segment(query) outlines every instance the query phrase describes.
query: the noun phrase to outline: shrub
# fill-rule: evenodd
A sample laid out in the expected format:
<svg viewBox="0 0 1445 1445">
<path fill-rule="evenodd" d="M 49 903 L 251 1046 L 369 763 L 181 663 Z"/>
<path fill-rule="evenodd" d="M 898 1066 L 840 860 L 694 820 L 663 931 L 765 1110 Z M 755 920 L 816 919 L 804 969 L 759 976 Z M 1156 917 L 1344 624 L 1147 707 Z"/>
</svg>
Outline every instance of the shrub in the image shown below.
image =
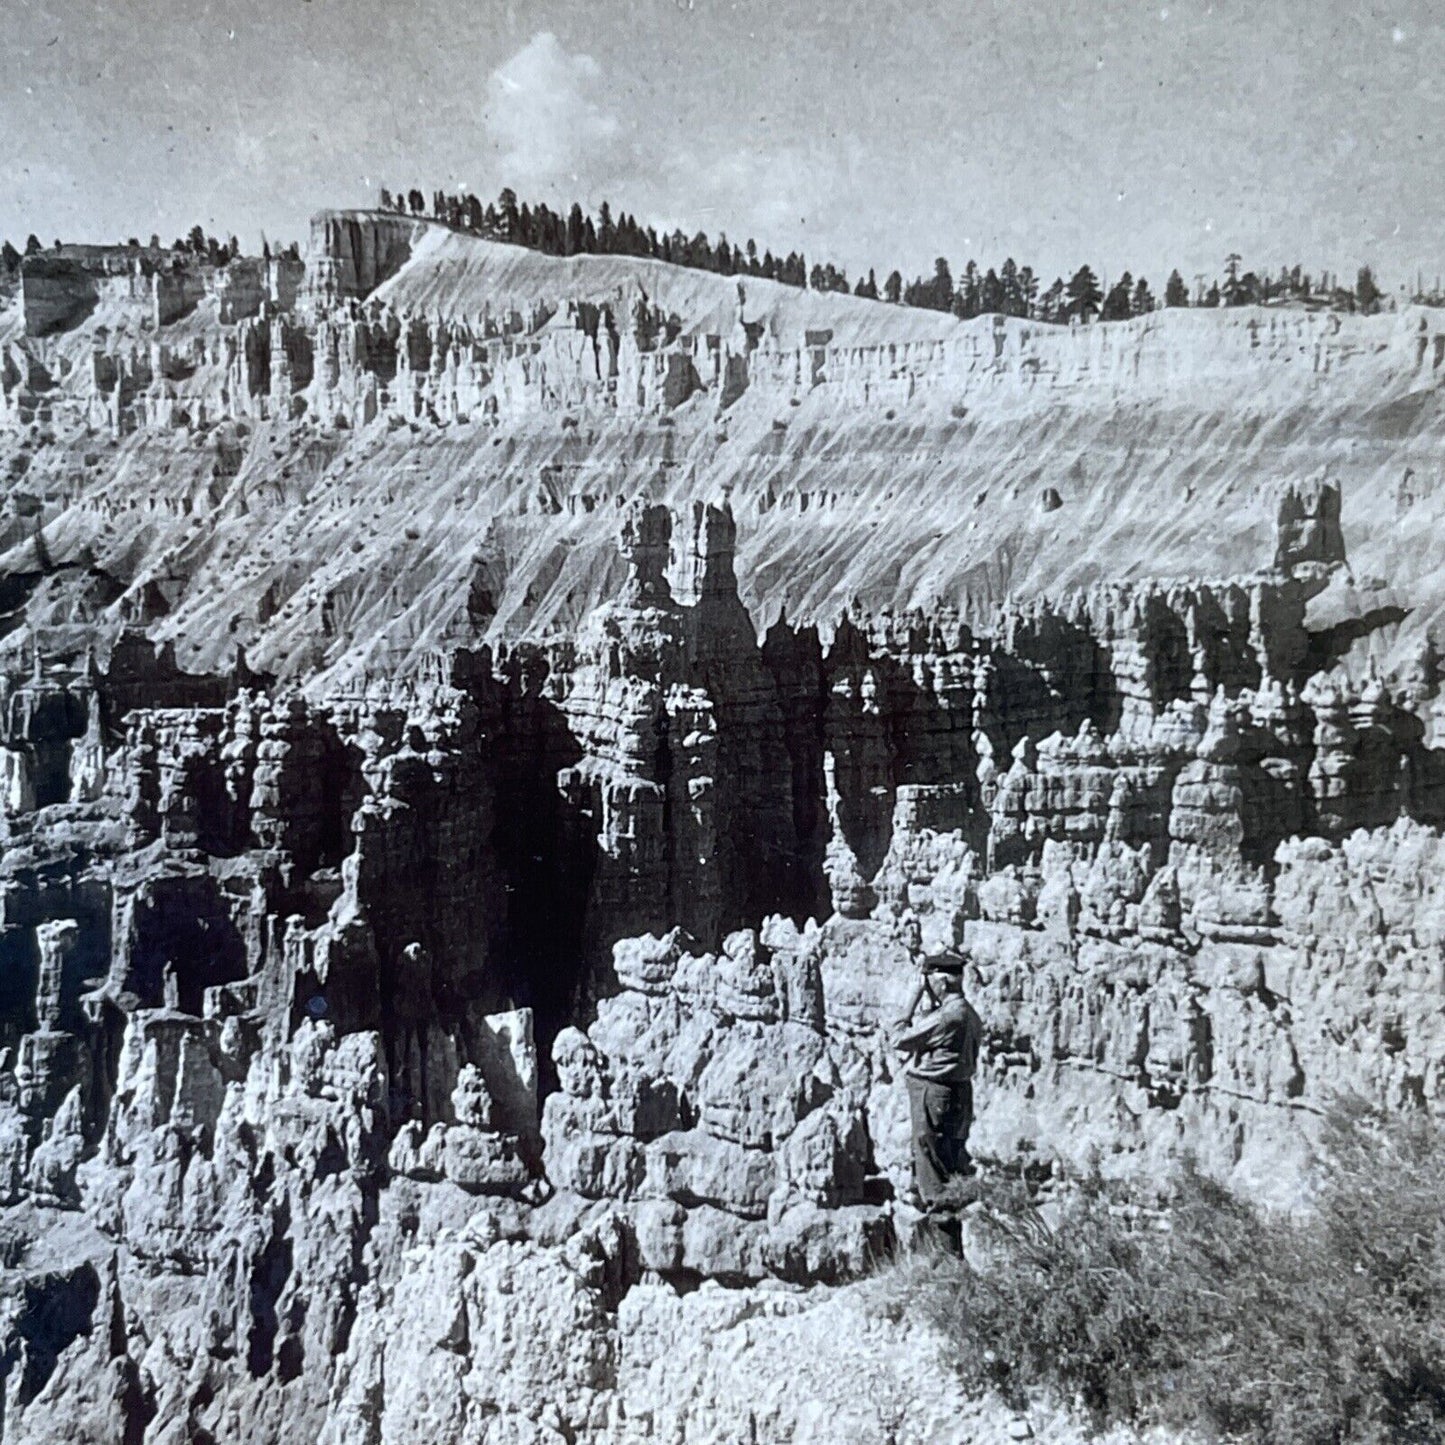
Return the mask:
<svg viewBox="0 0 1445 1445">
<path fill-rule="evenodd" d="M 1335 1108 L 1321 1133 L 1314 1209 L 1306 1216 L 1288 1217 L 1263 1211 L 1187 1167 L 1171 1185 L 1162 1208 L 1146 1207 L 1096 1178 L 1084 1180 L 1058 1204 L 1040 1208 L 1021 1184 L 983 1184 L 969 1212 L 972 1265 L 953 1260 L 903 1267 L 896 1279 L 906 1307 L 923 1309 L 954 1344 L 957 1368 L 969 1387 L 995 1389 L 1016 1404 L 1038 1387 L 1085 1409 L 1099 1427 L 1114 1421 L 1158 1424 L 1269 1445 L 1445 1441 L 1445 1134 L 1425 1118 L 1391 1119 L 1356 1102 Z"/>
</svg>

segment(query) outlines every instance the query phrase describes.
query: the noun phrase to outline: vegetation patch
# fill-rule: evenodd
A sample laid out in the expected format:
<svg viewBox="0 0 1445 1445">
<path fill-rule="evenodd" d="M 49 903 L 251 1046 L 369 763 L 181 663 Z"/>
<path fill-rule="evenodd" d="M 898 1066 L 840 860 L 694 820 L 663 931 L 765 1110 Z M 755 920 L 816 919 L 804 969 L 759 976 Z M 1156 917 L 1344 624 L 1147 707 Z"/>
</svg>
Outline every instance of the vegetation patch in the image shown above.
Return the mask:
<svg viewBox="0 0 1445 1445">
<path fill-rule="evenodd" d="M 1161 1202 L 1144 1206 L 1096 1178 L 1083 1180 L 1060 1202 L 1042 1205 L 1019 1183 L 971 1185 L 965 1216 L 967 1260 L 912 1258 L 897 1265 L 889 1280 L 891 1308 L 921 1311 L 940 1328 L 968 1387 L 996 1390 L 1017 1406 L 1039 1390 L 1082 1409 L 1099 1428 L 1118 1422 L 1179 1428 L 1210 1438 L 1288 1445 L 1341 1445 L 1345 1442 L 1434 1442 L 1445 1440 L 1445 1134 L 1423 1117 L 1392 1118 L 1354 1101 L 1337 1107 L 1327 1119 L 1317 1157 L 1316 1200 L 1308 1215 L 1286 1217 L 1260 1208 L 1186 1167 Z"/>
</svg>

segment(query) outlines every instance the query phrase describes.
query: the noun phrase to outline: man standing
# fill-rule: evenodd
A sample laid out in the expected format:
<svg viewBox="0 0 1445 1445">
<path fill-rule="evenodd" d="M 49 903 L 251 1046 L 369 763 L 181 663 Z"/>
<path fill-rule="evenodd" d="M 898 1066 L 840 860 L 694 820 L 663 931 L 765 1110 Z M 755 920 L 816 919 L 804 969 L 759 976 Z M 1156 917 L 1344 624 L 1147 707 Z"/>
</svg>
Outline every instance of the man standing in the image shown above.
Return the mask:
<svg viewBox="0 0 1445 1445">
<path fill-rule="evenodd" d="M 914 1186 L 925 1208 L 940 1204 L 950 1178 L 972 1172 L 966 1142 L 973 1118 L 972 1084 L 982 1035 L 981 1020 L 962 994 L 963 959 L 948 951 L 921 959 L 921 977 L 905 1014 L 897 1021 L 893 1045 L 910 1059 L 906 1072 L 912 1127 Z M 914 1016 L 926 994 L 932 1005 L 916 1023 Z"/>
</svg>

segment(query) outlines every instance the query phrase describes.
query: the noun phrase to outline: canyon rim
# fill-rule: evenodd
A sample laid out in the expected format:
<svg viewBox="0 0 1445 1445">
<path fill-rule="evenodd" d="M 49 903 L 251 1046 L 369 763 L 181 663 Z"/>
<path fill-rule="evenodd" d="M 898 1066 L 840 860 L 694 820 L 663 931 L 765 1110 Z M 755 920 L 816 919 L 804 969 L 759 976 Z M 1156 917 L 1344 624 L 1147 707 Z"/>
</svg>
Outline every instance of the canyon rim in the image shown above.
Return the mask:
<svg viewBox="0 0 1445 1445">
<path fill-rule="evenodd" d="M 1240 50 L 1243 21 L 1186 5 L 1042 19 L 1024 44 L 1010 15 L 846 6 L 828 21 L 794 6 L 463 4 L 258 0 L 234 17 L 42 0 L 8 17 L 0 293 L 0 1442 L 548 1445 L 1193 1440 L 1189 1421 L 1101 1415 L 1068 1391 L 979 1389 L 936 1313 L 909 1307 L 908 1271 L 952 1268 L 914 1194 L 904 1064 L 890 1032 L 918 976 L 910 920 L 929 954 L 957 951 L 983 1032 L 970 1145 L 982 1192 L 958 1210 L 966 1266 L 988 1268 L 988 1188 L 1013 1188 L 1045 1231 L 1092 1189 L 1141 1232 L 1168 1230 L 1170 1183 L 1184 1176 L 1308 1235 L 1327 1123 L 1341 1103 L 1433 1130 L 1445 1095 L 1445 331 L 1438 168 L 1421 172 L 1445 30 L 1420 6 L 1383 21 L 1343 4 L 1261 6 L 1291 139 L 1273 132 L 1270 62 Z M 1061 109 L 1100 141 L 1089 164 L 1046 117 Z M 169 88 L 163 104 L 139 81 L 152 40 Z M 852 108 L 846 135 L 807 102 Z"/>
</svg>

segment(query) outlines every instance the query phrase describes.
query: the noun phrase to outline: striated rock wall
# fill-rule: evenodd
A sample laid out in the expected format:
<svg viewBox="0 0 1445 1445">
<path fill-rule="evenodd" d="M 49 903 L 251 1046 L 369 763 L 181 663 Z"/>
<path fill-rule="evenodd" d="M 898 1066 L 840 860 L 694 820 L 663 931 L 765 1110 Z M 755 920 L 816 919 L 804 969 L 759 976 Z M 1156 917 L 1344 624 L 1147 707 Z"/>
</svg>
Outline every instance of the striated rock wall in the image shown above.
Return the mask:
<svg viewBox="0 0 1445 1445">
<path fill-rule="evenodd" d="M 7 573 L 1 653 L 88 610 L 102 635 L 137 621 L 194 671 L 224 672 L 238 643 L 265 672 L 331 687 L 377 671 L 418 677 L 448 651 L 577 629 L 620 579 L 603 514 L 638 504 L 732 503 L 740 597 L 760 624 L 831 625 L 856 600 L 869 613 L 916 611 L 990 630 L 1001 605 L 1027 612 L 1037 597 L 1235 571 L 1241 554 L 1268 560 L 1279 480 L 1342 482 L 1340 513 L 1283 542 L 1289 566 L 1332 555 L 1348 531 L 1355 567 L 1327 602 L 1336 645 L 1398 674 L 1445 610 L 1436 567 L 1396 526 L 1408 508 L 1411 538 L 1429 536 L 1438 502 L 1438 393 L 1445 343 L 1433 311 L 1352 318 L 1287 310 L 1168 311 L 1120 324 L 1064 329 L 989 317 L 974 321 L 617 257 L 548 258 L 403 218 L 357 213 L 319 216 L 306 261 L 240 259 L 221 269 L 160 253 L 117 251 L 73 261 L 97 286 L 96 310 L 60 333 L 27 337 L 19 304 L 0 312 L 0 464 L 17 486 L 0 501 L 0 567 Z M 1228 589 L 1197 608 L 1196 635 L 1246 625 Z"/>
<path fill-rule="evenodd" d="M 26 336 L 38 338 L 69 329 L 88 316 L 98 303 L 97 283 L 82 266 L 71 262 L 39 256 L 25 258 L 22 263 L 20 295 Z"/>
<path fill-rule="evenodd" d="M 1266 1197 L 1292 1199 L 1315 1117 L 1341 1087 L 1401 1109 L 1438 1109 L 1445 1053 L 1440 1011 L 1443 773 L 1421 720 L 1439 686 L 1427 658 L 1399 691 L 1319 670 L 1302 614 L 1341 563 L 1331 543 L 1279 548 L 1290 568 L 1234 583 L 1119 586 L 1003 613 L 984 631 L 949 613 L 843 617 L 829 638 L 779 620 L 760 643 L 737 596 L 734 519 L 727 509 L 637 507 L 623 514 L 618 595 L 572 639 L 457 655 L 427 684 L 380 681 L 315 702 L 235 676 L 188 679 L 132 642 L 77 670 L 36 665 L 6 689 L 4 756 L 36 759 L 10 798 L 0 881 L 0 1196 L 15 1218 L 6 1439 L 36 1439 L 59 1418 L 75 1438 L 398 1438 L 497 1420 L 542 1439 L 639 1440 L 699 1424 L 712 1384 L 681 1375 L 662 1415 L 639 1381 L 687 1362 L 695 1285 L 718 1281 L 787 1339 L 812 1329 L 820 1286 L 842 1285 L 909 1240 L 907 1102 L 885 1033 L 912 983 L 900 918 L 969 953 L 967 988 L 987 1027 L 972 1148 L 984 1167 L 1044 1179 L 1065 1168 L 1156 1176 L 1186 1155 Z M 939 1439 L 945 1403 L 925 1393 L 907 1408 L 877 1403 L 901 1438 Z M 1338 515 L 1332 489 L 1304 489 L 1282 501 L 1282 534 Z"/>
<path fill-rule="evenodd" d="M 344 298 L 363 299 L 399 270 L 408 260 L 417 237 L 426 231 L 426 223 L 383 212 L 352 214 L 322 213 L 313 219 L 309 250 L 314 262 L 308 286 L 309 297 L 322 304 Z"/>
<path fill-rule="evenodd" d="M 27 258 L 21 271 L 26 336 L 37 338 L 76 326 L 96 304 L 98 283 L 128 276 L 155 329 L 167 329 L 209 298 L 214 318 L 190 368 L 172 378 L 171 394 L 190 418 L 201 405 L 212 418 L 250 418 L 268 389 L 257 376 L 224 374 L 246 341 L 226 330 L 263 315 L 262 335 L 290 321 L 306 330 L 310 348 L 327 359 L 315 377 L 297 381 L 312 416 L 355 424 L 375 392 L 382 411 L 407 419 L 511 418 L 581 406 L 633 413 L 675 410 L 700 393 L 721 413 L 746 396 L 772 407 L 797 405 L 814 392 L 848 409 L 903 406 L 934 393 L 950 401 L 1010 405 L 1041 391 L 1127 390 L 1136 397 L 1169 395 L 1183 380 L 1206 385 L 1235 382 L 1251 371 L 1297 362 L 1319 383 L 1349 369 L 1396 369 L 1428 384 L 1445 365 L 1445 339 L 1426 311 L 1381 321 L 1365 331 L 1356 319 L 1298 311 L 1250 311 L 1232 319 L 1185 312 L 1160 313 L 1127 327 L 1058 328 L 999 316 L 962 326 L 948 317 L 834 297 L 846 318 L 826 327 L 806 324 L 823 299 L 753 278 L 692 277 L 696 295 L 676 293 L 672 268 L 611 257 L 562 262 L 452 233 L 433 222 L 381 212 L 323 212 L 314 217 L 304 272 L 289 257 L 237 260 L 222 268 L 122 250 L 85 259 Z M 164 411 L 130 402 L 113 421 L 122 428 L 177 425 Z M 129 346 L 124 324 L 97 337 L 102 353 Z M 102 382 L 61 399 L 69 407 L 91 407 Z"/>
<path fill-rule="evenodd" d="M 1324 1103 L 1307 1071 L 1252 1059 L 1254 1032 L 1226 1064 L 1212 1011 L 1230 998 L 1290 1057 L 1310 1054 L 1294 1034 L 1346 1029 L 1333 994 L 1322 1020 L 1291 1021 L 1288 1007 L 1326 930 L 1300 913 L 1301 858 L 1400 858 L 1399 896 L 1430 896 L 1431 840 L 1445 817 L 1445 772 L 1418 713 L 1438 681 L 1421 674 L 1410 697 L 1314 671 L 1302 617 L 1323 558 L 1246 582 L 1109 588 L 1001 614 L 995 632 L 977 634 L 950 615 L 842 618 L 826 648 L 815 631 L 777 624 L 760 644 L 737 597 L 731 513 L 699 506 L 677 527 L 665 508 L 638 507 L 623 519 L 621 593 L 573 639 L 497 655 L 465 653 L 430 687 L 343 694 L 324 704 L 240 688 L 219 706 L 135 707 L 145 671 L 118 649 L 109 673 L 37 674 L 5 695 L 6 812 L 15 846 L 6 925 L 21 964 L 15 1015 L 29 1094 L 45 1119 L 77 1087 L 81 1133 L 100 1133 L 120 1039 L 136 1011 L 244 1021 L 254 1047 L 275 1047 L 305 1023 L 378 1038 L 393 1124 L 414 1124 L 395 1162 L 407 1177 L 443 1176 L 444 1140 L 428 1130 L 491 1117 L 491 1104 L 458 1103 L 466 1069 L 486 1071 L 498 1011 L 515 1004 L 537 1011 L 543 1084 L 565 1080 L 569 1059 L 544 1053 L 594 1006 L 605 1023 L 629 990 L 649 996 L 618 940 L 680 927 L 655 986 L 740 968 L 766 996 L 757 1021 L 813 1031 L 807 1073 L 836 1041 L 827 981 L 837 953 L 866 976 L 838 984 L 873 1033 L 856 1087 L 864 1114 L 893 1083 L 877 1025 L 905 970 L 887 930 L 910 909 L 933 935 L 973 949 L 993 1025 L 1032 1096 L 1046 1092 L 1036 1074 L 1068 1065 L 1143 1089 L 1140 1130 L 1060 1131 L 1049 1108 L 1023 1137 L 1041 1158 L 1080 1140 L 1134 1152 L 1211 1139 L 1209 1121 L 1183 1131 L 1168 1117 L 1191 1087 L 1294 1112 Z M 1393 1099 L 1433 1100 L 1436 1044 L 1423 999 L 1403 1001 L 1398 1067 L 1356 1081 Z M 660 1135 L 708 1118 L 664 1033 L 661 1056 L 621 1089 L 671 1090 L 681 1102 Z M 857 1175 L 838 1197 L 849 1205 L 896 1143 L 842 1120 Z M 751 1016 L 692 982 L 668 1007 L 674 1020 Z M 1079 1031 L 1060 1035 L 1073 995 L 1095 974 L 1121 1001 L 1122 1023 L 1084 1002 Z M 1295 1132 L 1263 1112 L 1211 1146 L 1232 1170 L 1252 1138 Z M 538 1159 L 513 1107 L 518 1167 Z M 1310 492 L 1312 515 L 1337 515 L 1334 492 Z M 632 1068 L 599 1034 L 599 1068 Z M 66 929 L 65 966 L 36 929 Z M 1300 525 L 1300 493 L 1282 502 L 1282 529 Z M 762 920 L 826 918 L 822 934 Z M 1320 1054 L 1317 1089 L 1347 1076 Z M 167 663 L 148 675 L 153 690 L 175 689 Z M 1413 948 L 1382 924 L 1387 949 Z"/>
<path fill-rule="evenodd" d="M 255 374 L 227 374 L 230 356 L 246 349 L 245 335 L 225 330 L 261 316 L 262 347 L 269 350 L 279 329 L 299 327 L 326 364 L 293 384 L 316 420 L 364 425 L 380 413 L 439 425 L 465 420 L 513 421 L 575 407 L 627 414 L 670 413 L 699 395 L 720 416 L 746 398 L 751 407 L 790 408 L 815 394 L 832 406 L 871 412 L 940 400 L 958 407 L 1036 405 L 1036 394 L 1166 396 L 1181 382 L 1228 387 L 1246 373 L 1298 362 L 1320 388 L 1340 372 L 1387 369 L 1428 387 L 1445 368 L 1445 341 L 1426 312 L 1380 320 L 1364 336 L 1361 322 L 1313 312 L 1254 312 L 1226 326 L 1201 313 L 1167 313 L 1124 327 L 1061 328 L 996 316 L 965 325 L 941 317 L 948 330 L 922 341 L 907 336 L 916 319 L 899 309 L 859 302 L 908 338 L 848 346 L 832 342 L 833 330 L 790 332 L 750 320 L 749 288 L 768 294 L 775 283 L 736 280 L 727 313 L 699 326 L 648 297 L 645 285 L 628 281 L 600 294 L 582 277 L 552 279 L 566 289 L 547 297 L 481 289 L 475 306 L 437 306 L 429 275 L 447 276 L 451 261 L 422 243 L 435 240 L 427 223 L 396 216 L 323 214 L 315 219 L 303 284 L 287 258 L 157 270 L 145 286 L 155 328 L 169 328 L 209 297 L 216 317 L 187 369 L 172 374 L 166 393 L 190 416 L 201 405 L 213 420 L 263 415 L 280 398 Z M 96 280 L 83 265 L 41 257 L 26 259 L 22 289 L 28 337 L 76 327 L 97 303 Z M 152 405 L 129 402 L 113 421 L 121 430 L 177 425 Z M 99 422 L 96 387 L 61 399 Z M 124 334 L 99 341 L 105 354 L 128 344 Z M 476 241 L 481 254 L 514 249 Z"/>
<path fill-rule="evenodd" d="M 1069 333 L 903 317 L 851 300 L 836 329 L 764 295 L 716 297 L 717 277 L 587 293 L 527 293 L 536 259 L 466 249 L 424 224 L 321 221 L 303 295 L 287 294 L 286 268 L 237 267 L 159 325 L 156 276 L 107 275 L 105 337 L 86 320 L 52 337 L 0 336 L 13 501 L 0 592 L 0 1353 L 5 1439 L 254 1440 L 805 1438 L 991 1439 L 1000 1426 L 923 1387 L 894 1402 L 876 1360 L 937 1343 L 867 1312 L 854 1278 L 912 1238 L 905 1096 L 885 1031 L 913 982 L 903 920 L 969 955 L 966 987 L 987 1028 L 972 1146 L 983 1168 L 1045 1181 L 1075 1168 L 1156 1179 L 1186 1156 L 1264 1197 L 1295 1204 L 1315 1120 L 1340 1088 L 1403 1110 L 1440 1111 L 1445 795 L 1438 651 L 1428 641 L 1386 667 L 1360 652 L 1402 622 L 1401 590 L 1365 579 L 1348 490 L 1306 465 L 1278 487 L 1229 456 L 1167 486 L 1242 496 L 1263 516 L 1252 575 L 1172 577 L 1128 560 L 1161 538 L 1211 558 L 1208 519 L 1166 503 L 1139 428 L 1171 428 L 1169 387 L 1185 374 L 1227 401 L 1289 356 L 1321 407 L 1342 375 L 1384 378 L 1378 428 L 1428 437 L 1433 345 L 1408 316 L 1346 326 L 1324 316 L 1175 317 Z M 761 1353 L 806 1349 L 811 1367 L 878 1377 L 879 1396 L 817 1420 L 769 1384 L 744 1411 L 736 1383 Z M 1084 548 L 1083 497 L 1116 506 L 1096 575 L 1049 560 Z M 942 586 L 936 557 L 988 555 L 977 590 Z M 1242 447 L 1305 423 L 1245 413 Z M 1023 516 L 1017 556 L 988 529 L 993 514 Z M 861 1362 L 828 1337 L 846 1324 L 878 1346 Z M 1048 464 L 992 462 L 1032 434 Z"/>
</svg>

